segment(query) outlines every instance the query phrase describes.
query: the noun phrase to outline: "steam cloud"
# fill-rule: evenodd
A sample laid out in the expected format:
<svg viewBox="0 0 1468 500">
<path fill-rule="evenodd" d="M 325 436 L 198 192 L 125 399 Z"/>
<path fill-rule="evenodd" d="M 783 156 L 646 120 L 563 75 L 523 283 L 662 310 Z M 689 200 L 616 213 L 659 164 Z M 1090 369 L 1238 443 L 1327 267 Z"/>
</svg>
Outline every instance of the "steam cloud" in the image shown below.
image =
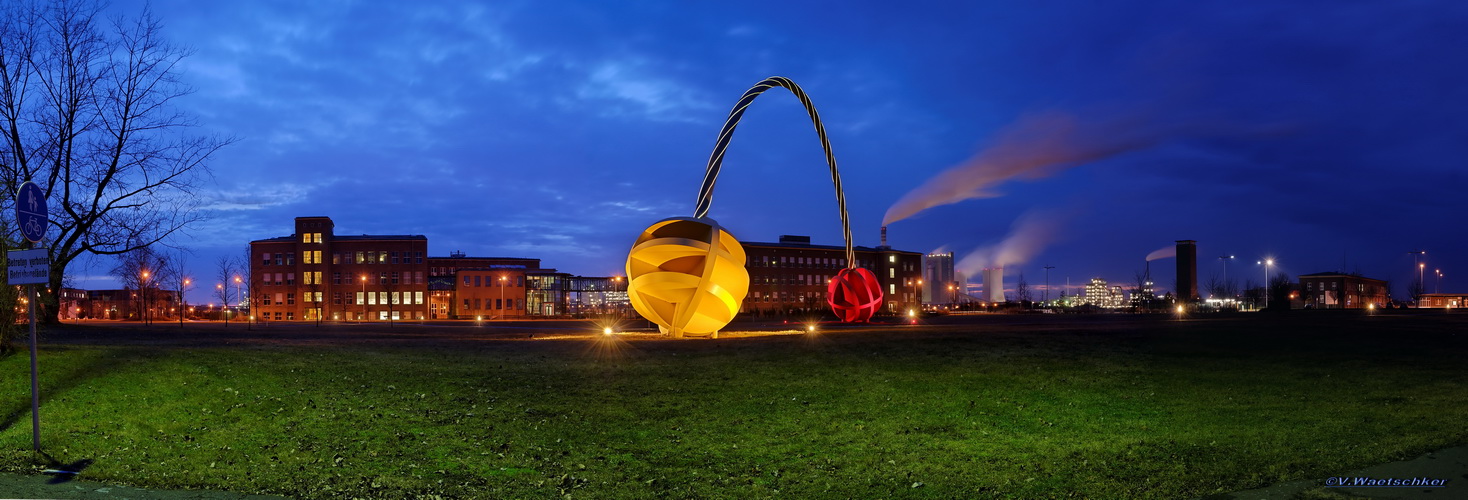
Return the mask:
<svg viewBox="0 0 1468 500">
<path fill-rule="evenodd" d="M 1185 123 L 1153 112 L 1134 110 L 1104 119 L 1084 121 L 1071 114 L 1054 111 L 1024 116 L 1000 132 L 993 144 L 964 162 L 941 173 L 900 198 L 884 215 L 883 226 L 902 220 L 929 208 L 976 198 L 997 197 L 1003 195 L 993 189 L 998 185 L 1014 179 L 1040 179 L 1079 165 L 1124 153 L 1148 148 L 1171 139 L 1193 134 L 1211 135 L 1242 132 L 1251 133 L 1258 130 L 1226 130 L 1197 121 Z"/>
<path fill-rule="evenodd" d="M 983 268 L 1004 267 L 1025 263 L 1037 255 L 1058 236 L 1066 217 L 1062 214 L 1051 212 L 1029 212 L 1022 215 L 1013 223 L 1010 233 L 998 244 L 978 249 L 965 256 L 954 265 L 956 269 L 968 276 L 977 276 Z"/>
<path fill-rule="evenodd" d="M 1151 252 L 1147 255 L 1146 260 L 1147 262 L 1167 258 L 1172 258 L 1176 257 L 1176 246 L 1167 246 Z"/>
</svg>

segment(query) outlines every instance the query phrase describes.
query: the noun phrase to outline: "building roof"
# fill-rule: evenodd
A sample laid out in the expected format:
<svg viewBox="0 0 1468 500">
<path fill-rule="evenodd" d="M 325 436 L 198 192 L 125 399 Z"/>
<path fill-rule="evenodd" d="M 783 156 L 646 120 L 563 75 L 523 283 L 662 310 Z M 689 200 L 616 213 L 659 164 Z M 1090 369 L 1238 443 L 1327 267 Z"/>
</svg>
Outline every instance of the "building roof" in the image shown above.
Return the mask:
<svg viewBox="0 0 1468 500">
<path fill-rule="evenodd" d="M 404 241 L 427 240 L 426 236 L 422 235 L 365 235 L 334 235 L 329 239 L 332 241 L 378 241 L 391 240 Z M 270 243 L 293 242 L 297 241 L 297 235 L 292 235 L 251 241 L 251 243 Z"/>
<path fill-rule="evenodd" d="M 796 249 L 835 250 L 842 251 L 846 250 L 844 246 L 792 243 L 752 242 L 742 242 L 742 246 L 751 247 L 783 248 Z M 888 248 L 877 248 L 861 246 L 854 246 L 853 251 L 870 252 L 889 252 L 921 255 L 921 252 L 916 252 L 892 249 Z"/>
<path fill-rule="evenodd" d="M 1385 281 L 1359 275 L 1346 273 L 1337 271 L 1333 272 L 1323 272 L 1299 275 L 1300 278 L 1305 278 L 1309 277 L 1313 278 L 1334 277 L 1344 277 L 1351 278 L 1374 281 Z"/>
<path fill-rule="evenodd" d="M 539 261 L 539 258 L 513 257 L 478 257 L 458 255 L 452 255 L 448 256 L 432 256 L 426 257 L 430 259 L 481 260 L 507 260 L 530 261 Z"/>
</svg>

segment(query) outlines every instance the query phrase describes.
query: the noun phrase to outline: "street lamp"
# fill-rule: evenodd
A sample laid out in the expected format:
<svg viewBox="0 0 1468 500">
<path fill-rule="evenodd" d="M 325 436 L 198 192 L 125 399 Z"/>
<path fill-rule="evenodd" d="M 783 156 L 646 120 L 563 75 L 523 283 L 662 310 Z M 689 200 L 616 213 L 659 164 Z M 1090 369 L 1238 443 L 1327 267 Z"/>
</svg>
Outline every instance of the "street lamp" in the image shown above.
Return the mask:
<svg viewBox="0 0 1468 500">
<path fill-rule="evenodd" d="M 142 288 L 141 292 L 142 298 L 142 311 L 141 311 L 143 323 L 148 325 L 150 316 L 149 314 L 148 295 L 147 291 L 148 281 L 151 275 L 148 270 L 142 270 L 141 277 Z"/>
<path fill-rule="evenodd" d="M 1260 262 L 1260 264 L 1264 264 L 1264 308 L 1266 309 L 1270 308 L 1270 265 L 1274 265 L 1274 262 L 1273 258 L 1265 258 L 1264 262 Z"/>
<path fill-rule="evenodd" d="M 956 309 L 956 296 L 957 294 L 955 285 L 949 283 L 948 288 L 950 292 L 951 298 L 950 306 L 950 310 Z"/>
<path fill-rule="evenodd" d="M 188 287 L 191 283 L 191 279 L 187 278 L 184 278 L 179 292 L 179 304 L 180 302 L 179 315 L 180 327 L 183 327 L 185 314 L 187 310 L 186 302 L 184 295 Z"/>
<path fill-rule="evenodd" d="M 217 283 L 216 286 L 217 291 L 222 301 L 222 315 L 225 327 L 228 325 L 228 303 L 225 289 L 223 283 Z M 209 307 L 212 309 L 212 302 Z"/>
<path fill-rule="evenodd" d="M 237 275 L 233 277 L 236 284 L 237 292 L 237 300 L 244 302 L 244 296 L 242 290 L 242 280 L 240 276 Z M 251 311 L 250 318 L 253 319 L 254 317 L 254 311 Z"/>
<path fill-rule="evenodd" d="M 507 278 L 502 275 L 498 278 L 499 284 L 499 294 L 500 296 L 498 304 L 497 302 L 499 312 L 501 310 L 500 319 L 503 319 L 504 315 L 503 312 L 506 308 L 504 306 L 504 290 L 506 283 Z"/>
<path fill-rule="evenodd" d="M 1440 288 L 1441 280 L 1443 275 L 1440 269 L 1435 269 L 1435 273 L 1437 277 L 1437 282 L 1435 285 L 1435 293 L 1441 293 Z"/>
<path fill-rule="evenodd" d="M 621 276 L 615 276 L 612 278 L 613 284 L 613 291 L 618 292 L 620 291 L 619 287 L 623 277 Z M 624 311 L 622 309 L 622 303 L 619 299 L 615 306 L 616 313 L 619 318 L 621 317 Z"/>
<path fill-rule="evenodd" d="M 1231 292 L 1227 276 L 1227 265 L 1229 260 L 1236 257 L 1232 255 L 1227 255 L 1225 256 L 1220 256 L 1219 258 L 1223 264 L 1223 284 L 1225 293 L 1231 295 Z"/>
<path fill-rule="evenodd" d="M 1418 292 L 1419 298 L 1425 288 L 1425 279 L 1424 275 L 1425 269 L 1425 263 L 1419 263 L 1419 273 Z"/>
<path fill-rule="evenodd" d="M 362 294 L 359 298 L 359 302 L 361 303 L 363 312 L 362 313 L 361 320 L 364 321 L 367 319 L 366 298 L 365 293 L 365 286 L 367 278 L 365 275 L 360 275 L 359 278 L 361 285 L 362 290 Z"/>
</svg>

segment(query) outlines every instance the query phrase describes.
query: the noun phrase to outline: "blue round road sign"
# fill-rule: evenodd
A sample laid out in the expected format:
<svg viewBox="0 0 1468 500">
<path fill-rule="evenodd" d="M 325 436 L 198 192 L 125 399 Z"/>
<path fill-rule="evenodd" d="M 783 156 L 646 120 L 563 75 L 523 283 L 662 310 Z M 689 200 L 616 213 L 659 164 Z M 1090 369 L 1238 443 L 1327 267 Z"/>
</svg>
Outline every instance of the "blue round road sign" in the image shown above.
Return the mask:
<svg viewBox="0 0 1468 500">
<path fill-rule="evenodd" d="M 32 243 L 37 243 L 44 239 L 48 223 L 48 212 L 46 200 L 44 193 L 39 186 L 28 181 L 21 185 L 17 193 L 15 205 L 18 224 L 24 237 Z"/>
</svg>

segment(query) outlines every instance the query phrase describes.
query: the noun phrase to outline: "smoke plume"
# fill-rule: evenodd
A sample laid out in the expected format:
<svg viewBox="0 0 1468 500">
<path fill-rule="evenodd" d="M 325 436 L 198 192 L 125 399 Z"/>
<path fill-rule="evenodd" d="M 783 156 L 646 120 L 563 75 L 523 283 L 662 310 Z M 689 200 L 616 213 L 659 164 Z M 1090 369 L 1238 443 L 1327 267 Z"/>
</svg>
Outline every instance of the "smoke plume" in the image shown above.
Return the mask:
<svg viewBox="0 0 1468 500">
<path fill-rule="evenodd" d="M 1024 214 L 1015 220 L 1008 235 L 998 244 L 978 249 L 965 256 L 954 265 L 957 270 L 969 276 L 978 276 L 983 268 L 1002 267 L 1023 264 L 1036 256 L 1057 238 L 1067 216 L 1054 212 L 1031 212 Z"/>
<path fill-rule="evenodd" d="M 1145 261 L 1149 262 L 1160 259 L 1176 257 L 1176 246 L 1169 245 L 1159 249 L 1148 254 Z"/>
<path fill-rule="evenodd" d="M 1132 151 L 1148 148 L 1165 141 L 1192 132 L 1204 132 L 1198 124 L 1182 124 L 1150 112 L 1134 110 L 1104 119 L 1084 121 L 1068 113 L 1050 112 L 1024 116 L 1001 131 L 991 145 L 964 162 L 941 173 L 900 198 L 884 215 L 883 226 L 902 220 L 929 208 L 971 199 L 1002 196 L 993 188 L 1010 180 L 1044 178 L 1072 167 Z"/>
</svg>

